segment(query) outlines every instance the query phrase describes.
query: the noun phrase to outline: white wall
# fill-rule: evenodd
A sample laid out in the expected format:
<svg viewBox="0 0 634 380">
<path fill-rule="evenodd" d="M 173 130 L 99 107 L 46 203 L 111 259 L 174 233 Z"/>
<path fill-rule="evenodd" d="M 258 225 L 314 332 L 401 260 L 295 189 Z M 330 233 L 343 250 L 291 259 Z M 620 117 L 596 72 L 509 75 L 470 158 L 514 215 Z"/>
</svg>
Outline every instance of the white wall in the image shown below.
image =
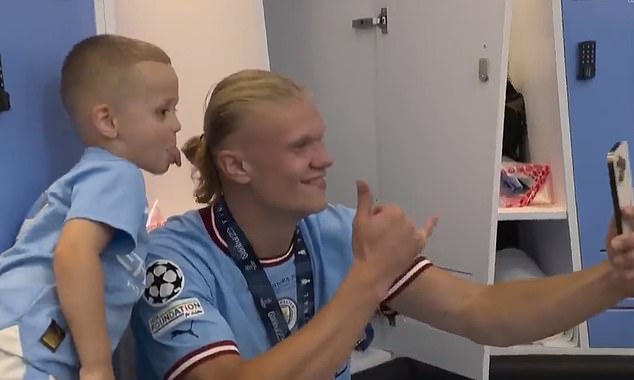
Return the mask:
<svg viewBox="0 0 634 380">
<path fill-rule="evenodd" d="M 178 114 L 183 127 L 178 138 L 180 147 L 190 136 L 201 134 L 202 130 L 204 99 L 210 88 L 226 75 L 244 68 L 268 68 L 268 62 L 262 1 L 256 0 L 113 0 L 114 33 L 145 40 L 159 45 L 171 56 L 174 67 L 180 79 L 180 99 Z M 182 168 L 173 167 L 163 176 L 146 175 L 148 199 L 151 205 L 157 198 L 164 216 L 176 214 L 197 206 L 193 199 L 193 184 L 190 177 L 191 168 L 184 158 Z"/>
</svg>

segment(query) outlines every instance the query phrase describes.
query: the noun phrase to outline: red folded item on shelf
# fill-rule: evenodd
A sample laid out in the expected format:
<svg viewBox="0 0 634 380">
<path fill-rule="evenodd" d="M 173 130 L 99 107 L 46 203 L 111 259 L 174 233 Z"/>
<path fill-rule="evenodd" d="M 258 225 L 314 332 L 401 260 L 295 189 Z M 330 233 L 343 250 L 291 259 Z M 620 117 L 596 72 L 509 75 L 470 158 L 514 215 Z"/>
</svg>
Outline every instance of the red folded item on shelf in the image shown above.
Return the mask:
<svg viewBox="0 0 634 380">
<path fill-rule="evenodd" d="M 550 192 L 550 168 L 548 165 L 528 163 L 512 162 L 504 162 L 502 165 L 500 185 L 500 207 L 523 207 L 531 205 L 543 205 L 552 203 Z"/>
</svg>

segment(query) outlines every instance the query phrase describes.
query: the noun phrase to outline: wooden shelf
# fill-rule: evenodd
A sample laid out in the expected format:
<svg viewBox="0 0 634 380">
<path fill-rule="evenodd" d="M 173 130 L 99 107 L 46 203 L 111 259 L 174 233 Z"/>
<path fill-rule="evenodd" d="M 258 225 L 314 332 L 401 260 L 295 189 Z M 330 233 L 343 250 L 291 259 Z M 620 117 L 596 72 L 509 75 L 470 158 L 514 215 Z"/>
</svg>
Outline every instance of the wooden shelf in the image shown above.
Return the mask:
<svg viewBox="0 0 634 380">
<path fill-rule="evenodd" d="M 532 206 L 512 208 L 498 208 L 498 221 L 525 220 L 563 220 L 567 218 L 567 212 L 565 206 L 553 205 L 547 206 Z"/>
</svg>

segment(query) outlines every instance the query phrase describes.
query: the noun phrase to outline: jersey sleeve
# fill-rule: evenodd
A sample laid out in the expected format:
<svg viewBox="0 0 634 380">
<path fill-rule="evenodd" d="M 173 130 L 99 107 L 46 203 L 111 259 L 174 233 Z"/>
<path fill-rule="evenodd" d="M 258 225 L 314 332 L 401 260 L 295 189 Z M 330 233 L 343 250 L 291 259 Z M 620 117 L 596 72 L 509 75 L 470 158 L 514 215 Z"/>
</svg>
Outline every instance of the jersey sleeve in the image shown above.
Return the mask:
<svg viewBox="0 0 634 380">
<path fill-rule="evenodd" d="M 70 208 L 66 216 L 66 221 L 79 218 L 102 223 L 128 236 L 136 247 L 137 241 L 137 235 L 145 225 L 145 218 L 147 202 L 145 196 L 145 188 L 143 176 L 139 169 L 132 164 L 124 161 L 106 160 L 98 162 L 93 162 L 79 174 L 72 188 Z"/>
<path fill-rule="evenodd" d="M 379 307 L 379 312 L 387 317 L 392 317 L 398 313 L 389 307 L 388 303 L 395 298 L 399 294 L 420 275 L 430 267 L 432 266 L 432 262 L 424 256 L 420 255 L 415 258 L 415 259 L 412 265 L 400 276 L 396 279 L 384 298 Z"/>
<path fill-rule="evenodd" d="M 178 256 L 172 253 L 179 248 L 151 243 L 146 273 L 146 287 L 143 296 L 134 308 L 132 324 L 137 346 L 148 365 L 152 367 L 152 372 L 165 379 L 176 379 L 203 362 L 225 354 L 239 354 L 235 338 L 229 325 L 216 306 L 216 291 L 213 274 L 204 270 L 183 257 L 188 253 L 182 250 Z"/>
</svg>

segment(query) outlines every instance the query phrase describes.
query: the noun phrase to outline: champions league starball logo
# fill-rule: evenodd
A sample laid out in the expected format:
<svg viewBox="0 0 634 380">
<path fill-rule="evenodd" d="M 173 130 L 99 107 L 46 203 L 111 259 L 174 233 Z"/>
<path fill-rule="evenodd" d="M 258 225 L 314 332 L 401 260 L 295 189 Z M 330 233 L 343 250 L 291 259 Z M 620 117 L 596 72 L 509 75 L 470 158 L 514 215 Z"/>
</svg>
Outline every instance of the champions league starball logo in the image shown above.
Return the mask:
<svg viewBox="0 0 634 380">
<path fill-rule="evenodd" d="M 283 298 L 279 300 L 280 308 L 286 322 L 290 331 L 295 327 L 297 320 L 297 307 L 295 302 L 290 298 Z"/>
<path fill-rule="evenodd" d="M 179 295 L 183 288 L 184 282 L 184 278 L 182 270 L 174 263 L 168 260 L 157 260 L 152 263 L 146 271 L 146 288 L 144 292 L 144 299 L 152 306 L 162 306 Z"/>
</svg>

